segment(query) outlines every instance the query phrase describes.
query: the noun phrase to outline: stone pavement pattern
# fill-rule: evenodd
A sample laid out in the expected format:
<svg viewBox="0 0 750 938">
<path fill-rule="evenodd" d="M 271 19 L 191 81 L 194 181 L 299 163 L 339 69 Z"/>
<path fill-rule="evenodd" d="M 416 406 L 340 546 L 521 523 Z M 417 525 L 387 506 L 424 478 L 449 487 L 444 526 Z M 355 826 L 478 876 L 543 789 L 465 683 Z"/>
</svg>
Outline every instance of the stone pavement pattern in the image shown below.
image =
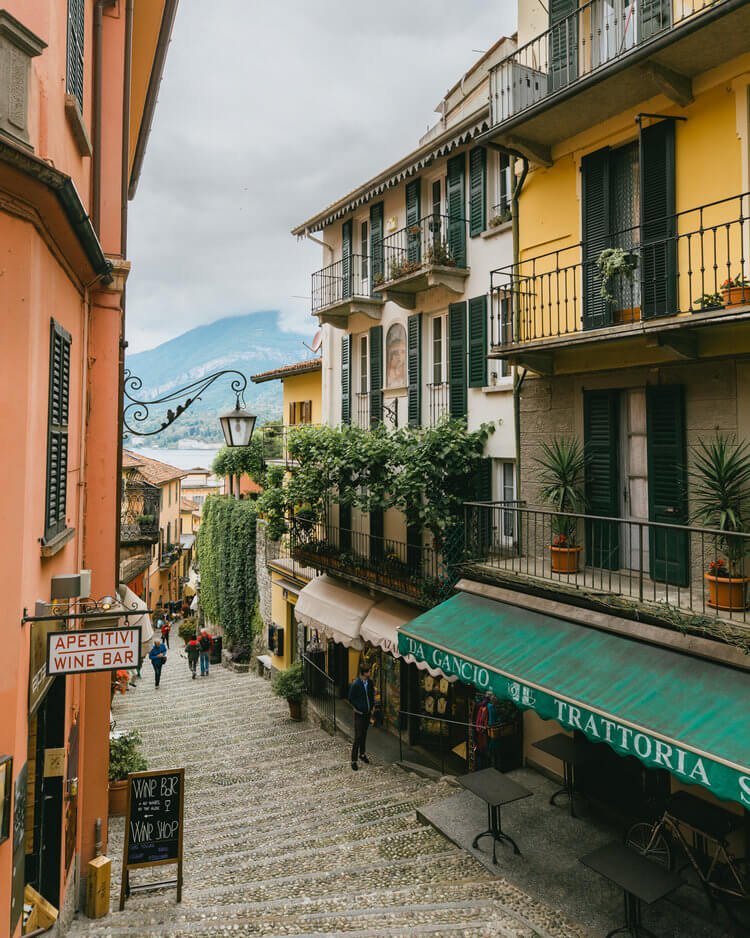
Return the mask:
<svg viewBox="0 0 750 938">
<path fill-rule="evenodd" d="M 190 680 L 187 665 L 173 647 L 158 691 L 146 670 L 137 690 L 116 698 L 112 708 L 119 729 L 139 728 L 150 768 L 186 768 L 184 900 L 177 906 L 174 888 L 133 894 L 122 913 L 117 912 L 124 822 L 112 819 L 108 854 L 113 859 L 112 914 L 95 922 L 79 916 L 68 933 L 75 938 L 86 936 L 148 938 L 215 938 L 222 935 L 346 936 L 428 935 L 518 938 L 579 938 L 584 932 L 564 921 L 562 915 L 493 876 L 478 861 L 415 818 L 419 806 L 456 791 L 445 782 L 428 782 L 394 766 L 364 765 L 358 773 L 350 771 L 347 742 L 308 723 L 291 723 L 286 703 L 272 696 L 269 681 L 212 667 L 210 677 Z M 172 866 L 131 873 L 133 884 L 171 877 Z"/>
</svg>

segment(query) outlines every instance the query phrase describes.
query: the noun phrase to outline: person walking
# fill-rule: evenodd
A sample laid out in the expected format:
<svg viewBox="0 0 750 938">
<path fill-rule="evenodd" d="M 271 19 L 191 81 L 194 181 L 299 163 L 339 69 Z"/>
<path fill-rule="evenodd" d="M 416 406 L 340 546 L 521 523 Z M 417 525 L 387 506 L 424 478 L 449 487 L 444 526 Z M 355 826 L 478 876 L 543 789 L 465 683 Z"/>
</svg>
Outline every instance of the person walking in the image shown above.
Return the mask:
<svg viewBox="0 0 750 938">
<path fill-rule="evenodd" d="M 212 638 L 205 627 L 201 632 L 198 641 L 199 646 L 200 668 L 200 672 L 201 676 L 208 676 L 209 672 L 209 656 L 213 643 Z"/>
<path fill-rule="evenodd" d="M 188 663 L 193 679 L 196 679 L 196 670 L 200 652 L 200 647 L 198 641 L 194 635 L 186 645 L 186 650 Z"/>
<path fill-rule="evenodd" d="M 155 688 L 159 688 L 162 669 L 167 657 L 167 648 L 159 638 L 154 638 L 154 643 L 148 655 L 154 670 L 155 680 Z"/>
<path fill-rule="evenodd" d="M 372 711 L 374 707 L 374 689 L 371 677 L 371 669 L 369 665 L 362 663 L 359 670 L 359 677 L 353 681 L 349 689 L 348 699 L 354 710 L 354 736 L 351 754 L 351 767 L 353 771 L 358 771 L 358 758 L 368 765 L 370 761 L 366 753 L 366 740 Z"/>
<path fill-rule="evenodd" d="M 162 624 L 160 628 L 162 639 L 168 650 L 170 646 L 169 639 L 171 628 L 171 623 L 169 619 L 165 619 Z"/>
</svg>

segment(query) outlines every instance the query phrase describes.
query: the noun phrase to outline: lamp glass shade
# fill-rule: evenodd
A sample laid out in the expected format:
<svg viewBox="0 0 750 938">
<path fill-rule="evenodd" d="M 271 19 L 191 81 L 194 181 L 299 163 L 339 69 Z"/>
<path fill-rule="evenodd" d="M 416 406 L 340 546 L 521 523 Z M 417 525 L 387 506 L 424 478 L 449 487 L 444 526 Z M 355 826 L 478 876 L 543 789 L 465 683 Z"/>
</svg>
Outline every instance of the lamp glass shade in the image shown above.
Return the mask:
<svg viewBox="0 0 750 938">
<path fill-rule="evenodd" d="M 257 417 L 238 407 L 219 418 L 227 447 L 238 447 L 250 445 Z"/>
</svg>

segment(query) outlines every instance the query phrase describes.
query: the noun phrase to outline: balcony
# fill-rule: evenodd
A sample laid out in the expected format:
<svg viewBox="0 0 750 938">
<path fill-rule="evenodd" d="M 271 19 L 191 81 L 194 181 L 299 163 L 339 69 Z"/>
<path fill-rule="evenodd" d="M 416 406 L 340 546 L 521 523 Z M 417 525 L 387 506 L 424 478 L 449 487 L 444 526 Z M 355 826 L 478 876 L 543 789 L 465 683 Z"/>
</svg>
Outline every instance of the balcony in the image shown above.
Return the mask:
<svg viewBox="0 0 750 938">
<path fill-rule="evenodd" d="M 295 465 L 295 460 L 290 451 L 290 446 L 295 432 L 307 428 L 320 427 L 320 424 L 309 422 L 300 422 L 295 424 L 271 425 L 260 428 L 263 459 L 267 463 L 283 466 L 289 468 Z"/>
<path fill-rule="evenodd" d="M 663 625 L 742 639 L 746 644 L 750 636 L 750 594 L 744 581 L 750 573 L 750 534 L 733 535 L 738 554 L 745 554 L 737 573 L 739 580 L 731 589 L 729 603 L 715 597 L 714 590 L 721 581 L 706 579 L 711 564 L 723 557 L 716 545 L 723 543 L 721 533 L 711 529 L 651 522 L 632 518 L 601 517 L 578 513 L 559 513 L 527 506 L 521 502 L 497 502 L 493 503 L 470 503 L 465 506 L 467 564 L 472 576 L 524 591 L 554 593 L 575 603 L 583 601 L 609 613 L 624 614 Z"/>
<path fill-rule="evenodd" d="M 164 570 L 169 569 L 173 564 L 177 562 L 180 558 L 182 551 L 181 545 L 177 544 L 168 544 L 160 551 L 159 562 L 159 569 Z"/>
<path fill-rule="evenodd" d="M 429 413 L 428 411 L 429 426 L 433 427 L 439 424 L 443 419 L 449 415 L 450 404 L 449 403 L 449 386 L 447 382 L 427 384 L 427 394 Z"/>
<path fill-rule="evenodd" d="M 160 490 L 151 484 L 132 481 L 126 481 L 123 486 L 120 522 L 120 541 L 121 545 L 154 544 L 159 540 Z"/>
<path fill-rule="evenodd" d="M 432 547 L 427 547 L 420 543 L 409 544 L 325 524 L 297 521 L 292 522 L 290 534 L 291 553 L 294 560 L 304 566 L 335 575 L 369 587 L 373 587 L 426 608 L 432 607 L 450 596 L 457 577 L 454 565 L 445 562 L 443 556 Z"/>
<path fill-rule="evenodd" d="M 467 261 L 467 224 L 466 219 L 432 213 L 418 222 L 387 235 L 382 242 L 382 270 L 374 272 L 374 285 L 385 298 L 407 309 L 416 308 L 416 294 L 435 288 L 443 288 L 457 296 L 462 295 L 469 272 Z"/>
<path fill-rule="evenodd" d="M 491 137 L 517 149 L 539 163 L 549 163 L 551 146 L 659 94 L 663 94 L 684 107 L 692 98 L 692 77 L 746 52 L 750 20 L 750 9 L 743 0 L 656 0 L 631 3 L 620 0 L 590 0 L 519 49 L 490 71 Z"/>
<path fill-rule="evenodd" d="M 658 364 L 738 353 L 750 345 L 750 339 L 736 326 L 750 318 L 750 195 L 746 193 L 679 213 L 669 218 L 670 237 L 644 238 L 645 229 L 632 228 L 613 235 L 606 246 L 623 249 L 626 269 L 604 282 L 597 261 L 604 243 L 591 252 L 581 243 L 533 257 L 492 272 L 492 357 L 501 358 L 543 374 L 573 373 L 602 365 L 579 354 L 604 345 L 617 345 L 618 355 L 607 362 L 612 368 L 638 364 Z M 732 289 L 724 286 L 731 279 L 740 285 Z"/>
<path fill-rule="evenodd" d="M 346 328 L 349 316 L 360 313 L 378 322 L 382 314 L 383 299 L 377 296 L 372 296 L 369 275 L 369 259 L 365 256 L 353 254 L 312 274 L 312 313 L 318 316 L 321 323 L 329 323 L 337 327 Z"/>
</svg>

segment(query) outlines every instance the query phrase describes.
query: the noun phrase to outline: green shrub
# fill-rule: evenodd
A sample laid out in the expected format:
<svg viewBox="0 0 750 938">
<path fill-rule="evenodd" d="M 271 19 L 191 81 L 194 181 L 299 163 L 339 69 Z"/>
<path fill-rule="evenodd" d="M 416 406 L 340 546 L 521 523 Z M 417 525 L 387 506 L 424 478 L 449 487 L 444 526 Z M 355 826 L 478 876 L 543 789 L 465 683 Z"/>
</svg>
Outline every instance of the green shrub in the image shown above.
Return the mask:
<svg viewBox="0 0 750 938">
<path fill-rule="evenodd" d="M 191 639 L 196 637 L 197 624 L 195 616 L 190 616 L 180 622 L 178 628 L 178 636 L 186 643 Z"/>
<path fill-rule="evenodd" d="M 297 661 L 285 670 L 276 672 L 273 677 L 272 682 L 272 690 L 275 695 L 293 703 L 300 703 L 304 697 L 305 689 L 301 662 Z"/>
<path fill-rule="evenodd" d="M 142 741 L 140 734 L 135 730 L 124 733 L 116 738 L 110 739 L 109 758 L 109 782 L 125 780 L 130 773 L 144 771 L 148 768 L 147 762 L 139 747 Z"/>
</svg>

